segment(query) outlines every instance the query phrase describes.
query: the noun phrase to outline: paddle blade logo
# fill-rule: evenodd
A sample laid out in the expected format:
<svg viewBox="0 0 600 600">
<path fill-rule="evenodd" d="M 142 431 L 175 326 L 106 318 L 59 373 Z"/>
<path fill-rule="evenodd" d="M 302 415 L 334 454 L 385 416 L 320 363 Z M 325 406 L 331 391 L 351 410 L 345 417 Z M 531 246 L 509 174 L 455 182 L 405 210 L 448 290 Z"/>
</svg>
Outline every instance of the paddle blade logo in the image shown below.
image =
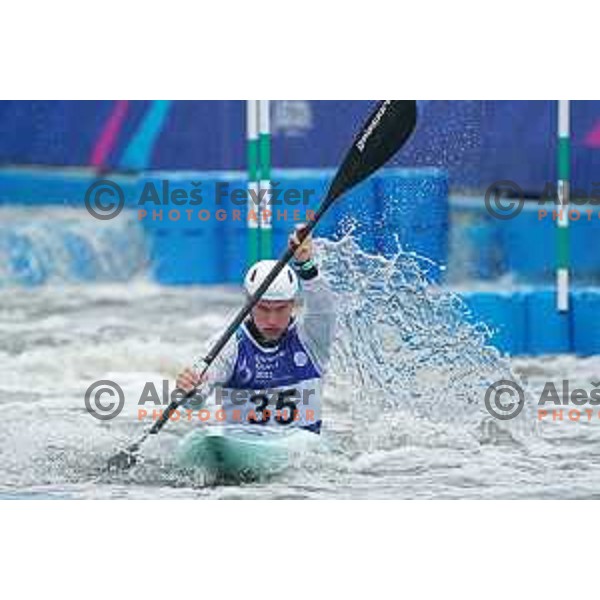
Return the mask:
<svg viewBox="0 0 600 600">
<path fill-rule="evenodd" d="M 387 100 L 379 103 L 358 135 L 354 143 L 331 186 L 328 197 L 332 201 L 365 179 L 389 160 L 404 144 L 415 128 L 417 116 L 416 100 Z"/>
<path fill-rule="evenodd" d="M 387 110 L 388 106 L 391 104 L 391 101 L 384 101 L 383 103 L 377 111 L 374 117 L 370 122 L 362 135 L 358 141 L 356 146 L 361 154 L 363 152 L 367 141 L 381 120 Z"/>
</svg>

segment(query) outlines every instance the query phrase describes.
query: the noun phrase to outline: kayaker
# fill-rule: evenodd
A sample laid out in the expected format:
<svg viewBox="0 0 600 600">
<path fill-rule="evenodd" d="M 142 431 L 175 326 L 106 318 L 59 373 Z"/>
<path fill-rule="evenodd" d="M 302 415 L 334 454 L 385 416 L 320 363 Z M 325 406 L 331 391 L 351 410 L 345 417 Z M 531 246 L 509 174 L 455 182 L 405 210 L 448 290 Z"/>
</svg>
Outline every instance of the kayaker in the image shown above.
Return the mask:
<svg viewBox="0 0 600 600">
<path fill-rule="evenodd" d="M 252 310 L 251 315 L 214 361 L 201 383 L 199 375 L 201 359 L 196 362 L 194 367 L 185 369 L 177 378 L 177 387 L 188 392 L 197 387 L 192 404 L 197 405 L 212 394 L 214 415 L 211 422 L 216 420 L 253 426 L 257 425 L 301 427 L 319 434 L 321 427 L 321 401 L 324 375 L 329 361 L 334 335 L 336 316 L 334 298 L 315 261 L 313 241 L 309 235 L 300 245 L 298 235 L 303 226 L 298 226 L 288 242 L 295 251 L 291 265 L 284 268 Z M 264 259 L 250 267 L 243 282 L 246 292 L 249 296 L 257 289 L 277 262 Z M 299 311 L 299 299 L 304 307 Z"/>
</svg>

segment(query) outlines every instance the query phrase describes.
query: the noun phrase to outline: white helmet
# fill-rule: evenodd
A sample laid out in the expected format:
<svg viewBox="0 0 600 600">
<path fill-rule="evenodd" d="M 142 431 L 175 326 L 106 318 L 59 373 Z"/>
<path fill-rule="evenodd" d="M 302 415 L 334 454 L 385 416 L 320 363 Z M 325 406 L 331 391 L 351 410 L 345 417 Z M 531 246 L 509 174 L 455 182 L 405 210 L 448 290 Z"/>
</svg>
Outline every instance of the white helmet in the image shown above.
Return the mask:
<svg viewBox="0 0 600 600">
<path fill-rule="evenodd" d="M 262 299 L 271 301 L 294 300 L 299 290 L 298 280 L 294 271 L 286 264 L 282 270 L 264 293 Z M 263 260 L 254 264 L 248 271 L 245 278 L 244 285 L 246 291 L 250 296 L 255 292 L 277 263 L 275 260 Z"/>
</svg>

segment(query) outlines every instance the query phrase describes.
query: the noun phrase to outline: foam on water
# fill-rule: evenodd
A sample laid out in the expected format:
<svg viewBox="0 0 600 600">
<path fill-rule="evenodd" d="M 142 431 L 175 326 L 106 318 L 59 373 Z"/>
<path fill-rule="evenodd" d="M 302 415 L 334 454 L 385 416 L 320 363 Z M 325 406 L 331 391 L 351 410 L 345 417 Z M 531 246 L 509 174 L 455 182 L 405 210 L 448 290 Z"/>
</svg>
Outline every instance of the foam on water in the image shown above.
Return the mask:
<svg viewBox="0 0 600 600">
<path fill-rule="evenodd" d="M 2 207 L 0 214 L 0 286 L 22 285 L 33 286 L 50 283 L 79 282 L 128 281 L 136 274 L 144 271 L 147 265 L 147 247 L 143 227 L 135 220 L 134 212 L 124 211 L 115 221 L 104 221 L 92 218 L 86 211 L 60 207 L 45 207 L 41 209 L 30 207 Z"/>
</svg>

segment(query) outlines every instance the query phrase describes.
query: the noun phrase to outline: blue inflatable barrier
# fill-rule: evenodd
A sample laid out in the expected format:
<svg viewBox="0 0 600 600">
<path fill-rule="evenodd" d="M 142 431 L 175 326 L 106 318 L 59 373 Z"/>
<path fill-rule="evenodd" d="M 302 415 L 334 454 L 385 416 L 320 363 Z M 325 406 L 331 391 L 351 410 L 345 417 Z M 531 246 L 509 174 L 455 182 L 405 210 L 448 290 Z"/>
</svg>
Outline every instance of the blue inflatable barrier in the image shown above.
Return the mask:
<svg viewBox="0 0 600 600">
<path fill-rule="evenodd" d="M 582 220 L 570 222 L 570 230 L 569 234 L 572 278 L 575 283 L 581 285 L 600 282 L 600 243 L 600 228 L 599 207 L 595 205 L 593 218 L 588 222 L 588 215 L 581 210 Z M 579 207 L 585 210 L 586 207 Z M 588 206 L 587 209 L 593 208 Z"/>
<path fill-rule="evenodd" d="M 146 269 L 148 254 L 148 240 L 143 228 L 137 220 L 136 215 L 128 215 L 128 220 L 120 227 L 105 227 L 98 231 L 93 230 L 89 233 L 94 236 L 94 244 L 96 252 L 97 279 L 107 281 L 128 281 L 138 273 Z"/>
<path fill-rule="evenodd" d="M 157 281 L 164 284 L 216 284 L 224 281 L 225 273 L 221 246 L 225 220 L 219 220 L 217 212 L 220 207 L 216 205 L 214 180 L 208 179 L 207 174 L 191 173 L 163 174 L 157 173 L 140 181 L 143 203 L 139 206 L 148 213 L 139 220 L 150 235 L 150 251 L 153 273 Z"/>
<path fill-rule="evenodd" d="M 213 236 L 208 232 L 199 230 L 182 231 L 178 232 L 167 229 L 156 229 L 150 249 L 154 279 L 160 283 L 168 285 L 187 284 L 213 284 L 223 281 L 219 263 L 215 261 L 215 246 Z"/>
<path fill-rule="evenodd" d="M 45 283 L 48 276 L 47 264 L 41 259 L 39 251 L 28 236 L 10 231 L 6 229 L 0 229 L 0 258 L 1 262 L 0 271 L 0 283 L 5 282 L 13 285 L 36 286 Z"/>
<path fill-rule="evenodd" d="M 572 293 L 573 333 L 573 349 L 578 355 L 585 356 L 600 354 L 600 289 L 589 289 L 577 290 Z"/>
<path fill-rule="evenodd" d="M 416 252 L 434 261 L 441 266 L 447 264 L 448 250 L 448 179 L 446 170 L 432 168 L 423 169 L 387 169 L 374 176 L 374 184 L 380 207 L 382 227 L 376 228 L 377 244 L 378 249 L 383 255 L 390 256 L 397 252 L 399 242 L 404 249 Z M 437 273 L 438 279 L 442 273 L 438 267 Z"/>
<path fill-rule="evenodd" d="M 529 283 L 539 283 L 551 281 L 556 263 L 556 232 L 555 225 L 549 220 L 538 220 L 537 211 L 525 207 L 522 212 L 511 220 L 496 221 L 506 260 L 507 270 L 513 274 L 516 280 Z"/>
<path fill-rule="evenodd" d="M 278 258 L 286 248 L 288 236 L 295 226 L 304 222 L 311 215 L 306 211 L 316 212 L 327 191 L 331 178 L 334 174 L 333 170 L 303 170 L 281 171 L 274 170 L 272 178 L 274 189 L 279 190 L 279 199 L 274 198 L 275 205 L 271 206 L 273 231 L 273 255 Z M 319 223 L 316 237 L 332 237 L 335 230 L 335 221 L 332 212 L 327 212 Z"/>
<path fill-rule="evenodd" d="M 532 355 L 567 353 L 572 351 L 571 330 L 572 312 L 562 313 L 556 310 L 556 292 L 552 290 L 533 290 L 526 295 L 526 310 L 527 334 L 525 354 Z"/>
<path fill-rule="evenodd" d="M 450 198 L 449 254 L 448 277 L 450 281 L 457 282 L 476 280 L 482 280 L 487 281 L 496 279 L 503 275 L 506 269 L 500 235 L 496 220 L 491 217 L 484 209 L 484 201 L 482 197 L 467 197 L 455 196 Z"/>
<path fill-rule="evenodd" d="M 247 215 L 247 200 L 241 201 L 241 192 L 247 190 L 247 179 L 244 173 L 238 172 L 215 172 L 210 174 L 208 184 L 215 186 L 218 207 L 225 211 L 225 220 L 219 223 L 220 232 L 221 258 L 223 262 L 223 281 L 227 283 L 241 284 L 248 265 L 248 238 Z"/>
<path fill-rule="evenodd" d="M 51 207 L 41 207 L 39 211 L 27 210 L 7 211 L 4 224 L 0 229 L 0 286 L 35 286 L 48 283 L 71 282 L 121 281 L 129 279 L 147 267 L 147 252 L 146 239 L 143 230 L 130 212 L 125 212 L 112 222 L 92 219 L 84 210 L 74 211 Z"/>
<path fill-rule="evenodd" d="M 53 199 L 56 195 L 56 182 L 64 188 L 70 185 L 64 176 L 59 178 L 53 177 L 49 171 L 37 171 L 35 172 L 24 169 L 15 170 L 0 171 L 0 202 L 5 203 L 17 203 L 21 205 L 31 205 L 45 202 L 48 198 Z"/>
<path fill-rule="evenodd" d="M 540 205 L 536 202 L 528 202 L 521 213 L 509 221 L 498 221 L 497 226 L 500 233 L 508 270 L 514 274 L 516 280 L 526 283 L 550 283 L 554 281 L 557 262 L 557 223 L 552 217 L 552 211 L 556 209 L 553 204 Z M 574 281 L 580 283 L 600 280 L 600 246 L 597 242 L 600 231 L 600 220 L 595 214 L 595 219 L 588 221 L 585 213 L 580 210 L 582 219 L 569 222 L 569 260 Z M 548 213 L 540 215 L 539 210 L 544 210 Z"/>
<path fill-rule="evenodd" d="M 138 177 L 106 175 L 104 185 L 92 171 L 58 172 L 12 170 L 0 172 L 0 199 L 11 204 L 60 204 L 84 208 L 86 197 L 95 200 L 90 191 L 101 193 L 105 183 L 119 189 L 100 197 L 104 204 L 124 198 L 126 208 L 131 209 L 149 236 L 155 276 L 163 283 L 206 283 L 239 282 L 247 266 L 247 223 L 246 174 L 242 172 L 151 172 Z M 395 248 L 397 236 L 404 246 L 440 263 L 446 263 L 447 245 L 447 180 L 444 172 L 436 169 L 411 170 L 393 169 L 381 173 L 378 179 L 372 177 L 349 191 L 334 203 L 320 221 L 316 235 L 336 240 L 350 230 L 363 250 L 373 254 L 381 251 L 388 243 Z M 273 171 L 272 179 L 273 193 L 269 207 L 272 213 L 273 239 L 272 257 L 279 257 L 285 248 L 290 231 L 315 213 L 325 197 L 335 173 L 334 169 Z M 189 268 L 190 254 L 205 263 L 212 262 L 201 273 Z M 84 279 L 93 278 L 93 270 L 86 274 L 83 267 L 75 270 Z M 79 255 L 89 255 L 83 248 Z"/>
<path fill-rule="evenodd" d="M 521 354 L 525 351 L 526 330 L 525 297 L 522 293 L 480 292 L 461 293 L 461 295 L 472 314 L 472 322 L 482 322 L 493 331 L 489 343 L 503 352 L 513 355 Z"/>
<path fill-rule="evenodd" d="M 349 191 L 333 203 L 319 222 L 315 236 L 338 240 L 350 231 L 358 244 L 365 252 L 375 253 L 377 249 L 375 231 L 381 224 L 379 214 L 379 204 L 371 178 Z M 315 213 L 324 199 L 335 174 L 335 170 L 295 170 L 291 171 L 275 171 L 273 179 L 280 191 L 281 206 L 274 207 L 274 217 L 278 209 L 287 211 L 287 218 L 274 220 L 274 253 L 277 258 L 285 248 L 288 236 L 296 224 L 303 222 L 307 209 Z M 298 206 L 285 202 L 285 194 L 296 190 L 301 200 Z M 302 217 L 298 221 L 297 216 Z"/>
<path fill-rule="evenodd" d="M 78 207 L 85 206 L 86 196 L 90 190 L 97 189 L 102 196 L 102 188 L 110 187 L 116 190 L 113 197 L 117 200 L 119 192 L 123 195 L 125 206 L 135 206 L 137 197 L 138 185 L 137 177 L 117 174 L 98 175 L 88 169 L 73 169 L 58 172 L 47 170 L 10 169 L 4 171 L 0 170 L 0 204 L 16 204 L 28 206 L 41 205 L 60 205 Z M 106 180 L 110 182 L 107 186 L 99 183 Z M 108 197 L 104 196 L 100 200 L 105 203 Z M 93 202 L 94 195 L 93 190 L 90 196 Z"/>
<path fill-rule="evenodd" d="M 97 263 L 97 258 L 93 248 L 90 244 L 89 239 L 82 235 L 73 231 L 65 230 L 61 232 L 61 239 L 62 245 L 68 257 L 68 263 L 66 266 L 66 271 L 70 279 L 77 281 L 93 281 L 98 278 L 99 270 Z"/>
</svg>

